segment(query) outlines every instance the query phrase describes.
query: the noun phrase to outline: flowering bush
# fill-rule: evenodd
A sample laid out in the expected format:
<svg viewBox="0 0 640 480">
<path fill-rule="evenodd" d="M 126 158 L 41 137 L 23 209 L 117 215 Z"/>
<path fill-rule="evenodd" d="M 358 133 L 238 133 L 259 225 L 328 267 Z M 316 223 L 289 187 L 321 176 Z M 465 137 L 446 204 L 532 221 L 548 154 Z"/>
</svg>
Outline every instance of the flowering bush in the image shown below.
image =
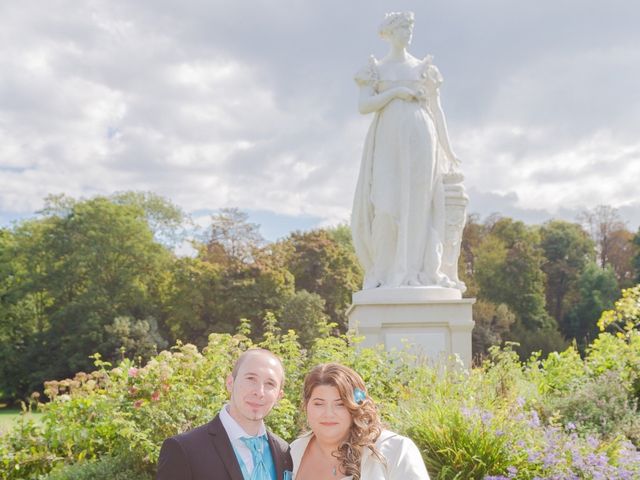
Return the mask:
<svg viewBox="0 0 640 480">
<path fill-rule="evenodd" d="M 208 346 L 199 352 L 193 345 L 178 345 L 152 358 L 145 366 L 127 360 L 114 367 L 95 355 L 96 372 L 78 374 L 72 379 L 47 382 L 45 391 L 50 401 L 37 404 L 43 414 L 37 423 L 25 417 L 0 439 L 0 479 L 77 480 L 152 479 L 162 439 L 210 421 L 227 399 L 225 379 L 238 355 L 249 347 L 258 346 L 270 349 L 283 358 L 286 374 L 285 397 L 268 417 L 269 427 L 288 441 L 296 437 L 305 423 L 299 413 L 301 386 L 305 372 L 318 363 L 335 360 L 360 371 L 389 428 L 414 438 L 434 479 L 607 479 L 640 478 L 640 454 L 634 444 L 638 414 L 634 386 L 638 376 L 638 356 L 634 334 L 619 336 L 603 333 L 583 360 L 573 348 L 542 360 L 535 356 L 523 365 L 510 347 L 494 348 L 483 365 L 468 371 L 455 362 L 427 365 L 405 352 L 389 353 L 380 348 L 357 349 L 357 339 L 347 336 L 318 338 L 308 351 L 300 348 L 295 332 L 281 333 L 273 316 L 266 317 L 264 340 L 256 345 L 249 338 L 249 326 L 245 321 L 237 335 L 211 334 Z"/>
</svg>

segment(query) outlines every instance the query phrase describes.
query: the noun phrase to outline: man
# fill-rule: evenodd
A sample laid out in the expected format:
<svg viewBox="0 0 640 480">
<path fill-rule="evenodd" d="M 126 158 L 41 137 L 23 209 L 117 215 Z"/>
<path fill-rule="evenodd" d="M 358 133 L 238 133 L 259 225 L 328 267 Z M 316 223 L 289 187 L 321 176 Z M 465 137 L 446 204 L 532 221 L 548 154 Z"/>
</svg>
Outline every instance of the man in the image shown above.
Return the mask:
<svg viewBox="0 0 640 480">
<path fill-rule="evenodd" d="M 231 398 L 211 422 L 188 432 L 166 439 L 161 448 L 158 464 L 157 480 L 282 480 L 290 477 L 292 462 L 288 444 L 277 436 L 266 430 L 263 420 L 283 395 L 284 370 L 280 359 L 268 350 L 252 349 L 243 353 L 236 362 L 231 374 L 226 378 L 226 386 Z"/>
</svg>

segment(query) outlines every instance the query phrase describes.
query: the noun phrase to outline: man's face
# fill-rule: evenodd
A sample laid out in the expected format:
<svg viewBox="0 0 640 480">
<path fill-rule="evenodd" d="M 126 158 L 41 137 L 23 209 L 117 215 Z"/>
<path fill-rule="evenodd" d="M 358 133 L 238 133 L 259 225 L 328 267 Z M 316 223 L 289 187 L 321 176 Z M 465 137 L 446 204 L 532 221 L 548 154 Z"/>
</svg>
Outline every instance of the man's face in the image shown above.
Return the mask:
<svg viewBox="0 0 640 480">
<path fill-rule="evenodd" d="M 243 360 L 234 379 L 230 374 L 227 378 L 226 386 L 231 395 L 229 405 L 229 413 L 248 433 L 252 433 L 282 396 L 282 390 L 283 372 L 278 361 L 265 352 L 255 352 Z"/>
</svg>

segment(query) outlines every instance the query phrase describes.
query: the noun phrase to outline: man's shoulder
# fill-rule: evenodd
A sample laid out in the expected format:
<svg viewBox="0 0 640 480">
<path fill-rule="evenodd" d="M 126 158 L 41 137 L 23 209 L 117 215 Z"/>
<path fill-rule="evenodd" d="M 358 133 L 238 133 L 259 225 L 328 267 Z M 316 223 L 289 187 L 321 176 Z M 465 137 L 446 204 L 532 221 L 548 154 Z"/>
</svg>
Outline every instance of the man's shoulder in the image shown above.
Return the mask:
<svg viewBox="0 0 640 480">
<path fill-rule="evenodd" d="M 281 450 L 285 451 L 289 449 L 289 444 L 279 436 L 273 432 L 267 429 L 268 435 L 272 440 Z"/>
<path fill-rule="evenodd" d="M 207 423 L 181 433 L 173 436 L 168 439 L 184 445 L 195 441 L 199 441 L 207 437 L 212 433 L 215 433 L 221 430 L 224 431 L 219 421 L 218 416 L 216 416 L 213 420 Z"/>
</svg>

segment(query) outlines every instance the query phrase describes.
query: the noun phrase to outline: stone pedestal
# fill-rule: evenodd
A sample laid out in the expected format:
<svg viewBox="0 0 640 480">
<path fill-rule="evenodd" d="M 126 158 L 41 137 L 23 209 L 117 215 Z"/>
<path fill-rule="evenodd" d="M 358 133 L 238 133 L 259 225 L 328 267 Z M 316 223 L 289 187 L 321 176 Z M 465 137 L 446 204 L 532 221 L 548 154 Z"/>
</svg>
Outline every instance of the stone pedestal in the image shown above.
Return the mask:
<svg viewBox="0 0 640 480">
<path fill-rule="evenodd" d="M 404 288 L 374 289 L 359 291 L 352 296 L 353 302 L 347 313 L 349 320 L 349 328 L 365 338 L 361 345 L 365 347 L 383 344 L 387 350 L 394 348 L 403 349 L 405 342 L 411 345 L 412 351 L 434 360 L 456 354 L 460 357 L 466 367 L 470 367 L 472 358 L 471 343 L 471 334 L 474 324 L 472 317 L 472 306 L 476 299 L 462 299 L 459 290 L 451 288 L 431 287 L 408 287 Z"/>
</svg>

